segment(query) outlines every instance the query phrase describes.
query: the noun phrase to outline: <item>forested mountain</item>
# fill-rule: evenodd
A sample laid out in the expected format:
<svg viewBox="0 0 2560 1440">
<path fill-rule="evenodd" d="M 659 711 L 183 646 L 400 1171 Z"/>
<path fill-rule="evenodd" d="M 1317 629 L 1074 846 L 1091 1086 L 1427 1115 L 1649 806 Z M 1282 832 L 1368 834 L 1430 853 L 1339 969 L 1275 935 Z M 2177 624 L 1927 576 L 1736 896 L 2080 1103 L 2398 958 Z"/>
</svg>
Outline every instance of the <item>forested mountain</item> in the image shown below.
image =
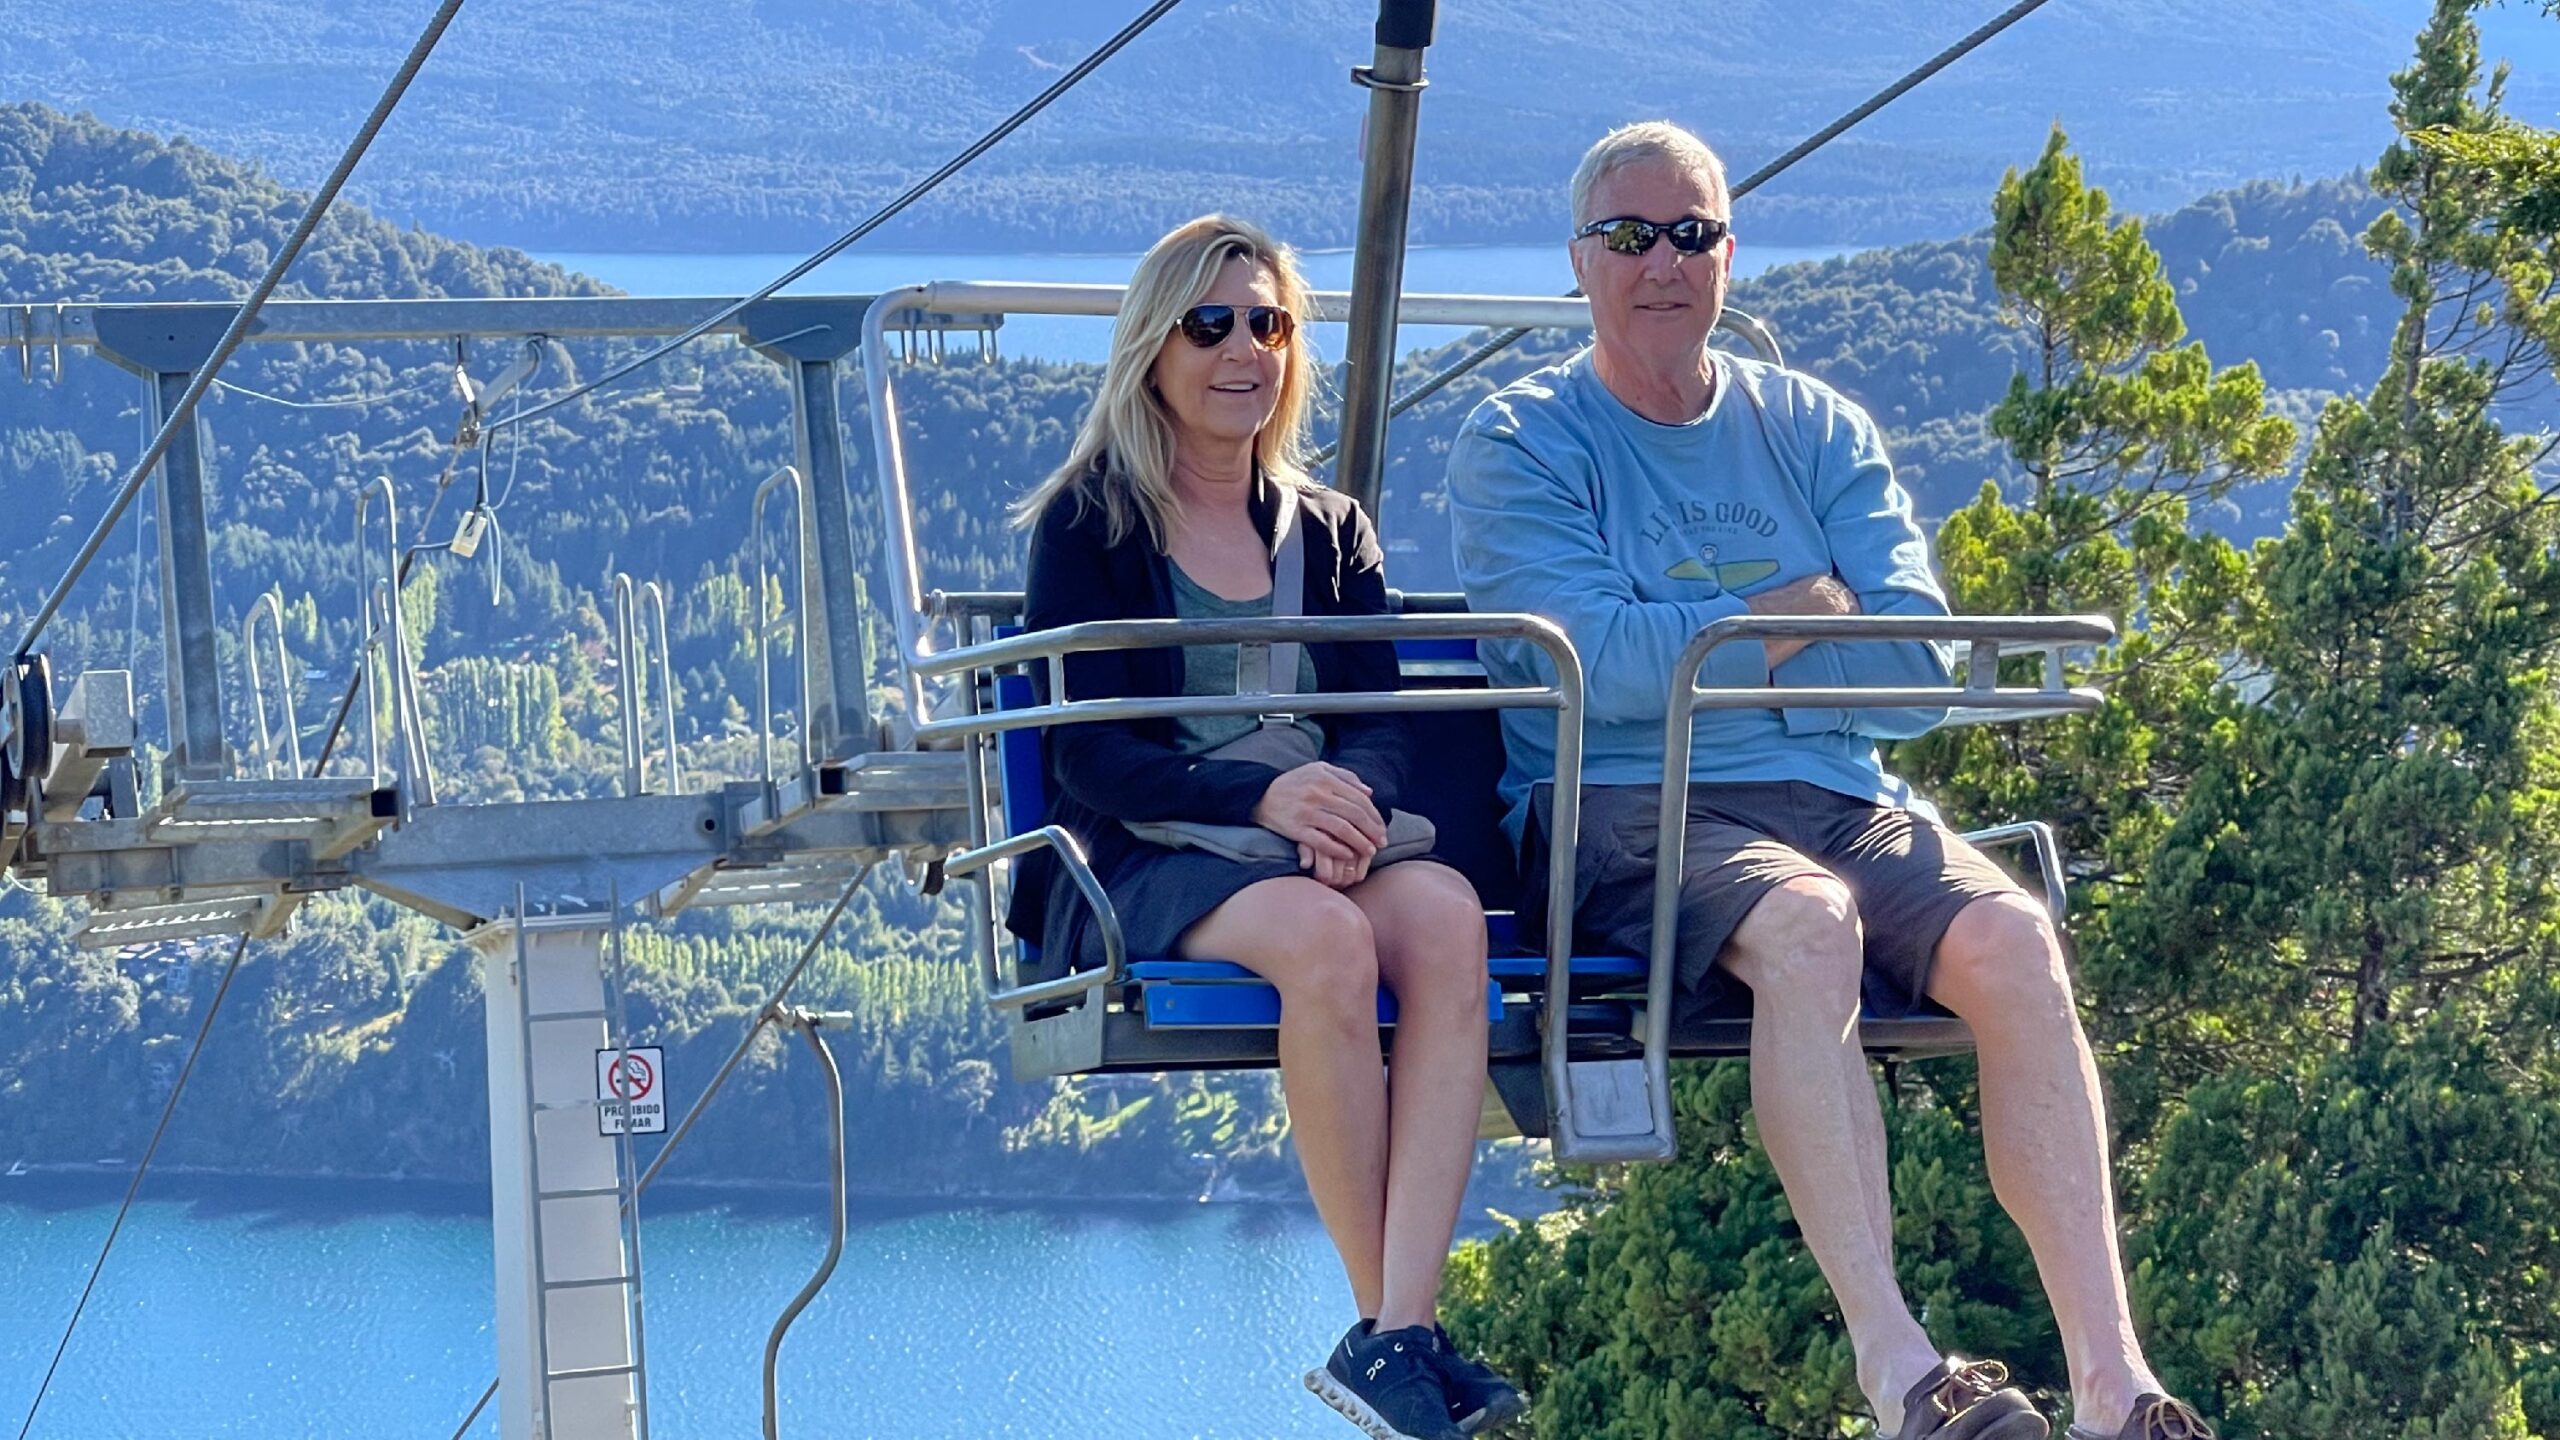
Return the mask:
<svg viewBox="0 0 2560 1440">
<path fill-rule="evenodd" d="M 1123 0 L 962 0 L 953 4 L 722 0 L 681 7 L 578 0 L 535 7 L 467 7 L 355 181 L 355 197 L 446 234 L 563 249 L 772 250 L 806 246 L 851 224 L 1044 86 L 1141 8 Z M 1992 183 L 2061 114 L 2124 202 L 2151 209 L 2261 176 L 2334 174 L 2366 161 L 2384 134 L 2381 79 L 2425 14 L 2417 1 L 2077 0 L 2042 10 L 1746 203 L 1745 225 L 1771 241 L 1886 243 L 1973 230 Z M 1648 0 L 1445 0 L 1424 108 L 1416 234 L 1431 244 L 1546 240 L 1557 229 L 1561 185 L 1581 147 L 1606 126 L 1659 113 L 1698 127 L 1748 171 L 1981 22 L 1997 7 L 1970 0 L 1746 0 L 1668 15 Z M 1131 249 L 1201 209 L 1239 207 L 1307 244 L 1348 243 L 1364 100 L 1345 70 L 1371 58 L 1372 0 L 1194 0 L 930 201 L 884 241 L 965 249 Z M 428 7 L 401 0 L 343 0 L 320 11 L 249 0 L 16 0 L 0 33 L 0 92 L 158 132 L 187 134 L 304 186 L 315 183 L 413 37 Z M 2560 105 L 2560 57 L 2536 28 L 2517 23 L 2492 37 L 2517 57 L 2520 109 Z"/>
<path fill-rule="evenodd" d="M 749 490 L 790 454 L 786 397 L 774 368 L 720 341 L 537 423 L 491 450 L 491 493 L 504 497 L 503 597 L 492 599 L 489 561 L 423 563 L 406 596 L 422 642 L 430 741 L 448 784 L 466 796 L 578 793 L 607 786 L 616 718 L 601 605 L 614 570 L 669 581 L 688 771 L 709 776 L 746 763 L 735 727 L 753 687 L 740 565 Z M 957 953 L 957 919 L 879 880 L 849 914 L 806 993 L 874 1017 L 848 1055 L 858 1149 L 919 1187 L 1100 1185 L 1105 1176 L 1075 1156 L 1112 1147 L 1114 1186 L 1175 1190 L 1220 1172 L 1286 1184 L 1272 1093 L 1261 1076 L 1053 1088 L 999 1083 L 998 1033 Z M 201 1082 L 249 1123 L 200 1132 L 171 1157 L 196 1163 L 440 1174 L 477 1171 L 475 971 L 466 954 L 424 922 L 346 900 L 314 907 L 292 943 L 256 952 L 233 1023 Z M 250 347 L 212 401 L 214 559 L 227 650 L 244 606 L 270 587 L 283 596 L 307 746 L 346 678 L 355 625 L 350 527 L 354 484 L 387 473 L 414 527 L 445 469 L 457 414 L 447 345 Z M 300 201 L 268 176 L 210 153 L 24 105 L 0 109 L 0 301 L 237 298 L 278 244 Z M 1997 472 L 1978 419 L 2015 367 L 1976 239 L 1891 249 L 1774 273 L 1742 294 L 1786 336 L 1794 358 L 1876 409 L 1931 513 L 1946 514 Z M 0 1097 L 0 1150 L 51 1159 L 128 1149 L 171 1071 L 206 956 L 183 947 L 122 959 L 71 952 L 57 908 L 0 898 Z M 2355 186 L 2255 187 L 2201 201 L 2157 226 L 2197 326 L 2220 356 L 2257 355 L 2277 386 L 2328 392 L 2378 363 L 2374 272 L 2348 243 L 2375 203 Z M 964 362 L 901 371 L 930 583 L 960 589 L 1018 584 L 1017 545 L 1001 506 L 1060 456 L 1095 378 L 1089 366 Z M 136 446 L 138 381 L 75 351 L 60 386 L 0 378 L 0 623 L 26 615 L 92 525 Z M 645 937 L 639 1013 L 686 1074 L 712 1064 L 815 922 L 711 916 Z M 323 227 L 287 287 L 306 296 L 564 294 L 595 287 L 509 250 L 480 250 L 346 206 Z M 1395 580 L 1411 589 L 1447 585 L 1438 460 L 1464 411 L 1497 382 L 1563 352 L 1568 337 L 1541 336 L 1397 422 L 1386 521 Z M 155 531 L 135 570 L 138 505 L 48 637 L 62 669 L 132 662 L 144 697 L 159 691 Z M 451 1119 L 378 1124 L 379 1096 L 411 1075 L 460 1086 Z M 760 1117 L 701 1152 L 702 1173 L 790 1173 L 778 1150 L 751 1145 Z M 815 1102 L 775 1051 L 734 1102 L 743 1116 Z M 624 350 L 583 343 L 529 384 L 539 398 Z M 512 358 L 508 346 L 479 341 L 469 363 L 484 379 Z M 124 1094 L 111 1117 L 46 1097 Z M 868 446 L 863 396 L 847 390 L 857 461 Z M 857 490 L 860 554 L 877 553 L 865 487 Z M 458 486 L 478 484 L 477 455 L 463 458 Z"/>
</svg>

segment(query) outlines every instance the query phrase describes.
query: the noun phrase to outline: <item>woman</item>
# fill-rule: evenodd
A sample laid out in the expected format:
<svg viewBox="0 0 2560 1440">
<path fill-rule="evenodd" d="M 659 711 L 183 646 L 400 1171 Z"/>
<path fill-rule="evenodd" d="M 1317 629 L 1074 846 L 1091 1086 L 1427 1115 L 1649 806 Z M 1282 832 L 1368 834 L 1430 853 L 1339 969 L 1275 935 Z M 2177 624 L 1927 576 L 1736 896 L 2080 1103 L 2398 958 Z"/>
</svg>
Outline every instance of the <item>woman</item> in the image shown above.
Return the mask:
<svg viewBox="0 0 2560 1440">
<path fill-rule="evenodd" d="M 1436 1322 L 1437 1293 L 1473 1151 L 1486 1067 L 1486 934 L 1480 902 L 1460 874 L 1427 858 L 1374 866 L 1411 759 L 1403 729 L 1391 716 L 1299 718 L 1323 759 L 1288 769 L 1208 755 L 1260 723 L 1248 716 L 1059 725 L 1044 737 L 1053 819 L 1082 840 L 1123 924 L 1129 955 L 1229 960 L 1261 974 L 1282 996 L 1278 1051 L 1294 1136 L 1317 1209 L 1343 1261 L 1361 1317 L 1307 1384 L 1374 1436 L 1446 1440 L 1516 1416 L 1524 1402 L 1501 1376 L 1454 1353 Z M 1292 255 L 1250 224 L 1208 215 L 1170 233 L 1140 261 L 1120 313 L 1100 393 L 1067 462 L 1020 504 L 1016 517 L 1031 530 L 1025 623 L 1033 631 L 1104 619 L 1269 616 L 1281 533 L 1298 526 L 1306 615 L 1379 614 L 1386 608 L 1381 553 L 1370 521 L 1349 498 L 1313 485 L 1300 464 L 1316 367 L 1297 329 L 1310 297 Z M 1071 698 L 1237 693 L 1237 646 L 1080 654 L 1065 663 Z M 1024 866 L 1009 923 L 1059 969 L 1103 964 L 1097 930 L 1063 873 L 1041 853 Z M 1298 691 L 1385 691 L 1398 684 L 1392 646 L 1372 642 L 1297 647 Z M 1168 820 L 1262 827 L 1296 844 L 1295 860 L 1243 861 L 1141 841 L 1126 827 Z M 1399 1001 L 1393 1086 L 1385 1083 L 1374 995 L 1383 983 Z"/>
</svg>

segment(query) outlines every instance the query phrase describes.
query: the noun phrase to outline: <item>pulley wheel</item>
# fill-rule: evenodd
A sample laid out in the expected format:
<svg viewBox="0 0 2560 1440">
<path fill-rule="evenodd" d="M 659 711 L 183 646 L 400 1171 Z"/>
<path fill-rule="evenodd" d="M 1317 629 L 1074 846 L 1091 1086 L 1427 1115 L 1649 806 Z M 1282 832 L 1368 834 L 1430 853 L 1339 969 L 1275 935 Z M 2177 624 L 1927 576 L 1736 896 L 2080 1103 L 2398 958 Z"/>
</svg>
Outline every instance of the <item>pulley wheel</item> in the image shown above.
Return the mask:
<svg viewBox="0 0 2560 1440">
<path fill-rule="evenodd" d="M 0 673 L 0 810 L 33 811 L 35 782 L 50 766 L 52 698 L 49 658 L 36 654 Z"/>
</svg>

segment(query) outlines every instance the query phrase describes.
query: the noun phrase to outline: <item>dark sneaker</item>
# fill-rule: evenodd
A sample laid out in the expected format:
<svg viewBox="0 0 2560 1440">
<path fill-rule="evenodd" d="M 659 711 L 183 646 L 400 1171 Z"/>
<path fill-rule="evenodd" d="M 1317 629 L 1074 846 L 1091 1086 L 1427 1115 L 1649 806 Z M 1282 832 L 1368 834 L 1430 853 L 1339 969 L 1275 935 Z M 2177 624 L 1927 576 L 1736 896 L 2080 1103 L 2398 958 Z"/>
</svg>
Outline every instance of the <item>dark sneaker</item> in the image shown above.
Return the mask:
<svg viewBox="0 0 2560 1440">
<path fill-rule="evenodd" d="M 2067 1433 L 2071 1440 L 2217 1440 L 2217 1431 L 2185 1402 L 2161 1394 L 2145 1394 L 2138 1399 L 2131 1414 L 2119 1431 L 2108 1433 L 2096 1431 L 2074 1424 Z"/>
<path fill-rule="evenodd" d="M 1526 1412 L 1529 1402 L 1511 1382 L 1490 1367 L 1462 1354 L 1444 1328 L 1435 1327 L 1439 1365 L 1450 1402 L 1450 1414 L 1462 1431 L 1471 1436 L 1509 1423 Z"/>
<path fill-rule="evenodd" d="M 2051 1427 L 2022 1392 L 2009 1386 L 2006 1367 L 1994 1361 L 1965 1361 L 1951 1356 L 1916 1383 L 1905 1397 L 1903 1423 L 1890 1440 L 2047 1440 Z"/>
<path fill-rule="evenodd" d="M 1305 1385 L 1321 1399 L 1355 1423 L 1374 1440 L 1466 1440 L 1466 1434 L 1451 1419 L 1448 1392 L 1437 1361 L 1439 1348 L 1434 1330 L 1420 1326 L 1376 1333 L 1373 1322 L 1364 1319 L 1342 1338 L 1323 1367 L 1306 1373 Z"/>
</svg>

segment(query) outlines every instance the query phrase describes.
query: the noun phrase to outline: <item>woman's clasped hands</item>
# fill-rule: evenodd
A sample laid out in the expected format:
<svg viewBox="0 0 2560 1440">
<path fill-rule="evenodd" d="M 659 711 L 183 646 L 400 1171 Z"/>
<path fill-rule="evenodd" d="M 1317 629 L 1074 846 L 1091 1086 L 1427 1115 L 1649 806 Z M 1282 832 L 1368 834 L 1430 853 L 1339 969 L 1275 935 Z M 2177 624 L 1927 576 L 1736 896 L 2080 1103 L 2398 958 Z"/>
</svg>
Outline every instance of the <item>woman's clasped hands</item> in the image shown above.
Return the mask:
<svg viewBox="0 0 2560 1440">
<path fill-rule="evenodd" d="M 1366 879 L 1375 856 L 1387 839 L 1386 822 L 1371 798 L 1371 788 L 1349 769 L 1317 761 L 1284 772 L 1271 784 L 1253 810 L 1253 821 L 1297 844 L 1300 867 L 1326 886 L 1341 891 Z"/>
</svg>

